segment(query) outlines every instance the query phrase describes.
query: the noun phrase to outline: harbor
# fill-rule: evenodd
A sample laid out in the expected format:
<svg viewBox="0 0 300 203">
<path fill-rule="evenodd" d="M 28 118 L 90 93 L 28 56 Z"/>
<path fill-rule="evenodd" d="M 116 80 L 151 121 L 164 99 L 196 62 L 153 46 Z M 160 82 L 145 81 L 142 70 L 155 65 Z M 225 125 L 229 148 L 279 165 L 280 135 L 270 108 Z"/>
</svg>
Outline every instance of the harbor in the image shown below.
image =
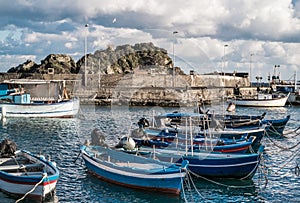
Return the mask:
<svg viewBox="0 0 300 203">
<path fill-rule="evenodd" d="M 86 171 L 84 164 L 80 158 L 74 163 L 79 153 L 79 146 L 91 137 L 91 129 L 97 128 L 106 135 L 107 143 L 113 145 L 118 142 L 118 137 L 128 134 L 130 128 L 134 129 L 138 127 L 131 123 L 135 123 L 142 117 L 152 118 L 153 112 L 158 115 L 163 113 L 175 111 L 179 108 L 167 107 L 163 108 L 151 107 L 113 108 L 95 105 L 82 105 L 79 117 L 65 119 L 37 118 L 23 119 L 15 118 L 7 119 L 6 123 L 1 125 L 0 130 L 2 135 L 16 142 L 18 148 L 27 149 L 49 156 L 57 165 L 60 170 L 60 178 L 57 183 L 55 197 L 45 202 L 106 202 L 110 201 L 119 202 L 129 202 L 138 200 L 142 202 L 184 202 L 183 196 L 172 196 L 126 188 L 105 182 L 96 178 Z M 246 107 L 237 108 L 238 114 L 251 114 L 260 115 L 266 111 L 266 118 L 278 118 L 290 114 L 291 118 L 286 126 L 284 139 L 275 139 L 267 136 L 261 141 L 265 146 L 264 160 L 252 180 L 235 180 L 209 179 L 202 177 L 193 177 L 196 188 L 189 189 L 185 187 L 185 194 L 190 202 L 200 202 L 237 201 L 242 202 L 246 201 L 255 202 L 292 201 L 298 199 L 298 188 L 294 186 L 299 184 L 299 176 L 297 176 L 297 158 L 298 148 L 282 151 L 280 147 L 288 148 L 295 145 L 300 141 L 295 130 L 299 125 L 299 107 L 284 107 L 272 109 L 258 109 Z M 15 202 L 16 199 L 1 192 L 1 199 L 6 202 Z M 210 106 L 211 109 L 222 110 L 217 106 Z M 188 108 L 181 110 L 192 111 Z M 197 192 L 201 194 L 200 198 Z"/>
<path fill-rule="evenodd" d="M 299 58 L 300 0 L 271 2 L 212 1 L 156 1 L 94 1 L 88 3 L 81 1 L 34 1 L 0 2 L 2 8 L 0 30 L 0 202 L 15 203 L 37 202 L 50 203 L 96 202 L 111 203 L 143 202 L 147 203 L 250 202 L 300 202 L 300 99 Z"/>
<path fill-rule="evenodd" d="M 138 199 L 148 202 L 164 201 L 181 202 L 218 201 L 223 198 L 227 201 L 237 198 L 241 201 L 270 201 L 268 192 L 277 193 L 276 187 L 285 177 L 295 178 L 299 177 L 298 148 L 299 143 L 298 107 L 288 100 L 290 94 L 298 95 L 296 78 L 293 91 L 278 91 L 275 80 L 265 85 L 261 83 L 251 84 L 248 73 L 222 73 L 198 74 L 191 70 L 189 74 L 166 74 L 147 68 L 124 74 L 57 74 L 52 70 L 42 74 L 33 73 L 29 74 L 5 73 L 1 75 L 0 91 L 2 124 L 0 130 L 6 139 L 14 140 L 18 147 L 26 149 L 31 137 L 44 137 L 38 140 L 48 144 L 42 145 L 38 144 L 30 149 L 47 155 L 52 170 L 45 176 L 38 172 L 33 173 L 41 178 L 45 185 L 52 185 L 47 176 L 52 176 L 56 170 L 55 183 L 45 195 L 35 189 L 40 187 L 38 182 L 28 193 L 19 191 L 17 202 L 37 196 L 46 202 L 68 202 L 66 197 L 75 195 L 79 202 L 91 201 L 92 202 L 103 201 L 107 198 L 123 203 L 123 198 L 114 199 L 114 193 L 107 193 L 108 197 L 98 196 L 98 188 L 91 194 L 85 189 L 96 185 L 103 191 L 120 189 L 121 193 L 129 188 L 135 190 L 129 199 L 124 197 L 126 202 Z M 3 162 L 0 166 L 2 175 L 19 173 L 21 169 L 26 171 L 19 176 L 29 176 L 26 167 L 36 165 L 32 161 L 25 165 L 11 165 L 12 159 L 8 163 L 6 157 L 2 157 Z M 228 187 L 233 195 L 228 196 L 223 192 L 216 196 L 211 196 L 210 190 L 221 190 Z M 12 188 L 8 182 L 1 187 L 8 193 L 16 193 L 13 188 L 21 187 L 22 183 L 18 183 Z M 155 193 L 155 201 L 148 199 L 151 195 Z M 19 131 L 23 125 L 28 127 L 23 131 Z M 281 81 L 278 90 L 283 87 L 284 82 Z M 75 191 L 67 190 L 71 184 Z M 273 153 L 279 150 L 280 156 Z M 277 160 L 286 160 L 282 164 Z M 137 197 L 142 191 L 143 197 Z M 2 196 L 9 200 L 10 196 Z M 45 162 L 41 167 L 47 167 Z"/>
</svg>

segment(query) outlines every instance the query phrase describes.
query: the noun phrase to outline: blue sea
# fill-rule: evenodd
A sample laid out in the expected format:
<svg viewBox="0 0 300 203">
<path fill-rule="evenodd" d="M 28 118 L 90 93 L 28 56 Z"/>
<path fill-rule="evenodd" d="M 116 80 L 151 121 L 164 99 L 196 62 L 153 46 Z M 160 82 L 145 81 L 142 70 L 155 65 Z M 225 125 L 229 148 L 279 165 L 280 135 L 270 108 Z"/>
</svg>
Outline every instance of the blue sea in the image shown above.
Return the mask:
<svg viewBox="0 0 300 203">
<path fill-rule="evenodd" d="M 91 137 L 91 131 L 96 128 L 100 129 L 106 136 L 107 142 L 112 145 L 116 144 L 119 137 L 129 134 L 131 130 L 137 127 L 136 123 L 143 117 L 150 118 L 157 114 L 176 111 L 192 111 L 192 109 L 186 108 L 140 107 L 112 106 L 106 107 L 90 105 L 83 105 L 78 116 L 71 119 L 9 118 L 0 125 L 0 132 L 1 138 L 9 138 L 16 142 L 19 149 L 25 149 L 35 153 L 50 156 L 52 161 L 56 162 L 60 172 L 60 178 L 57 184 L 56 194 L 46 202 L 90 202 L 109 202 L 113 203 L 136 202 L 150 203 L 159 202 L 172 202 L 176 203 L 187 202 L 300 202 L 300 177 L 297 170 L 300 165 L 300 134 L 300 130 L 295 131 L 300 125 L 300 107 L 289 106 L 280 108 L 247 108 L 237 107 L 237 114 L 259 115 L 267 111 L 266 118 L 279 119 L 291 114 L 291 118 L 284 132 L 286 137 L 282 139 L 266 137 L 261 141 L 265 146 L 265 150 L 262 163 L 252 180 L 213 180 L 193 177 L 184 189 L 180 196 L 173 196 L 131 189 L 104 182 L 94 177 L 87 172 L 81 158 L 76 160 L 79 150 L 79 146 Z M 16 202 L 16 198 L 0 192 L 0 202 Z M 221 106 L 206 106 L 212 111 L 221 111 Z M 24 202 L 31 202 L 30 199 Z"/>
</svg>

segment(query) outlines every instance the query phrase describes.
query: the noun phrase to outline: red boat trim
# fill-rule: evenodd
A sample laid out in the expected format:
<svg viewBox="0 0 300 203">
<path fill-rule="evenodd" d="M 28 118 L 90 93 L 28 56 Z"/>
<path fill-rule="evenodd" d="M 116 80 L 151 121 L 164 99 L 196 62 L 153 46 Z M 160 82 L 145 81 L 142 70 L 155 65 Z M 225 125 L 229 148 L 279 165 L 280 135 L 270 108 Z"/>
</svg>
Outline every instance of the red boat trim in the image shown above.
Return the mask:
<svg viewBox="0 0 300 203">
<path fill-rule="evenodd" d="M 4 178 L 0 178 L 2 180 L 6 182 L 17 184 L 24 185 L 35 185 L 40 181 L 34 182 L 28 182 L 14 181 Z M 46 186 L 55 182 L 57 182 L 57 180 L 53 180 L 51 181 L 42 182 L 41 184 L 38 185 L 45 186 Z"/>
</svg>

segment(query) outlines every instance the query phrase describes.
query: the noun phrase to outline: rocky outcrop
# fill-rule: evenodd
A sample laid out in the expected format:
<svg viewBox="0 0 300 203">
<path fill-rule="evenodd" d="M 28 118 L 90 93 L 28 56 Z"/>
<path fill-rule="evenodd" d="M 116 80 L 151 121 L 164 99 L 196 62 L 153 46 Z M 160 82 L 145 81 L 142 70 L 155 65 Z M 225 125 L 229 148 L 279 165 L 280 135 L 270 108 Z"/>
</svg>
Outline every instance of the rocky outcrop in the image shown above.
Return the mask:
<svg viewBox="0 0 300 203">
<path fill-rule="evenodd" d="M 70 74 L 75 73 L 77 72 L 76 68 L 76 64 L 74 60 L 69 56 L 65 54 L 50 54 L 43 60 L 42 60 L 40 65 L 39 65 L 34 62 L 30 60 L 28 60 L 24 63 L 16 67 L 14 67 L 8 70 L 8 73 L 34 73 L 47 74 L 49 68 L 53 68 L 55 74 Z"/>
<path fill-rule="evenodd" d="M 54 73 L 59 74 L 68 74 L 75 73 L 77 72 L 76 68 L 76 64 L 74 60 L 69 56 L 64 54 L 49 54 L 45 59 L 41 61 L 41 64 L 38 69 L 38 72 L 43 74 L 47 73 L 49 68 L 53 68 L 54 69 Z"/>
<path fill-rule="evenodd" d="M 111 45 L 105 50 L 97 51 L 93 54 L 88 54 L 86 58 L 87 58 L 87 64 L 86 70 L 89 74 L 98 73 L 99 69 L 102 74 L 122 74 L 133 73 L 135 69 L 144 69 L 144 70 L 156 68 L 163 68 L 165 72 L 169 72 L 172 67 L 172 61 L 168 54 L 166 50 L 155 46 L 151 43 L 139 43 L 141 44 L 130 45 L 126 45 L 118 46 L 114 49 Z M 80 72 L 84 71 L 85 62 L 84 64 L 85 57 L 82 57 L 77 63 L 77 67 L 81 67 Z"/>
<path fill-rule="evenodd" d="M 116 47 L 110 46 L 105 50 L 98 50 L 92 54 L 88 54 L 80 59 L 75 63 L 71 57 L 65 54 L 49 54 L 39 65 L 34 62 L 29 60 L 24 63 L 12 68 L 7 71 L 10 73 L 37 73 L 44 74 L 48 73 L 50 67 L 53 69 L 55 74 L 70 74 L 85 73 L 92 74 L 99 73 L 99 69 L 101 74 L 125 74 L 132 73 L 136 70 L 147 71 L 153 71 L 161 73 L 172 74 L 173 63 L 166 50 L 162 48 L 157 47 L 152 43 L 141 43 L 133 45 L 128 45 L 128 44 Z M 184 74 L 180 68 L 176 67 L 176 74 Z"/>
<path fill-rule="evenodd" d="M 8 70 L 8 73 L 35 73 L 38 68 L 38 65 L 34 62 L 30 60 L 27 60 L 25 63 L 21 64 L 16 67 L 13 67 Z"/>
</svg>

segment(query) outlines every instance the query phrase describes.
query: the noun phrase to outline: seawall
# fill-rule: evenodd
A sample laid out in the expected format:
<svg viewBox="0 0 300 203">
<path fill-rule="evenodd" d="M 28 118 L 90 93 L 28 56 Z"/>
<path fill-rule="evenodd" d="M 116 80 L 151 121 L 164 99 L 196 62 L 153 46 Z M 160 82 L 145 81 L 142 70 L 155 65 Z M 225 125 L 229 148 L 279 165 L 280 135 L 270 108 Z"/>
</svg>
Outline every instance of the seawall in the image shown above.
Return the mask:
<svg viewBox="0 0 300 203">
<path fill-rule="evenodd" d="M 200 104 L 203 103 L 208 104 L 222 101 L 225 97 L 229 97 L 233 96 L 233 89 L 237 85 L 241 88 L 241 92 L 252 93 L 255 89 L 249 88 L 249 79 L 246 77 L 239 77 L 224 75 L 182 75 L 154 74 L 145 73 L 141 74 L 86 74 L 30 74 L 0 73 L 0 81 L 19 78 L 51 80 L 65 80 L 69 94 L 80 98 L 82 104 L 94 103 L 100 105 L 108 105 L 112 104 L 123 105 L 138 105 L 147 106 L 151 105 L 162 106 L 192 106 L 196 103 Z"/>
</svg>

